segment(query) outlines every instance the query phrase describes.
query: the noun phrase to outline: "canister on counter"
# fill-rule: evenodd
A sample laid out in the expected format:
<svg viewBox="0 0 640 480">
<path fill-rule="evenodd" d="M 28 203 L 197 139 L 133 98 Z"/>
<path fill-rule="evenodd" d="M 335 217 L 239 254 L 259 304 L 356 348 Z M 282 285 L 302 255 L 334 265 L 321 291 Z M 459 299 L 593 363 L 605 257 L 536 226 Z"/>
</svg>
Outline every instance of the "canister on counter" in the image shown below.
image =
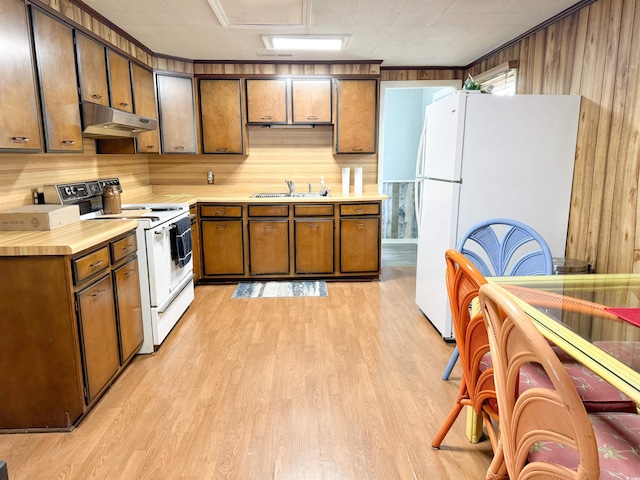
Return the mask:
<svg viewBox="0 0 640 480">
<path fill-rule="evenodd" d="M 107 185 L 103 187 L 103 193 L 102 197 L 103 203 L 103 214 L 118 214 L 122 212 L 121 205 L 121 200 L 120 193 L 116 185 Z"/>
</svg>

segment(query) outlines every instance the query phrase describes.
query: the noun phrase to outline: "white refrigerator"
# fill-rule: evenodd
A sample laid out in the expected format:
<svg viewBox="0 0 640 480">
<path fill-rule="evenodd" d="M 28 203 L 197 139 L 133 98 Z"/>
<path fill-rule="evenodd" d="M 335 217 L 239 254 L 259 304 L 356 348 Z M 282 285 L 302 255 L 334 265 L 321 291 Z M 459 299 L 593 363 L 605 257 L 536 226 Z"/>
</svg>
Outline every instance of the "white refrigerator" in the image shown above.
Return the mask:
<svg viewBox="0 0 640 480">
<path fill-rule="evenodd" d="M 553 256 L 564 256 L 567 231 L 580 104 L 580 95 L 522 95 L 504 96 L 462 91 L 443 98 L 427 107 L 416 167 L 416 212 L 418 223 L 418 244 L 416 278 L 416 303 L 446 341 L 454 338 L 445 280 L 445 250 L 455 247 L 460 236 L 472 225 L 485 219 L 499 217 L 515 219 L 531 226 L 541 234 L 549 245 Z"/>
</svg>

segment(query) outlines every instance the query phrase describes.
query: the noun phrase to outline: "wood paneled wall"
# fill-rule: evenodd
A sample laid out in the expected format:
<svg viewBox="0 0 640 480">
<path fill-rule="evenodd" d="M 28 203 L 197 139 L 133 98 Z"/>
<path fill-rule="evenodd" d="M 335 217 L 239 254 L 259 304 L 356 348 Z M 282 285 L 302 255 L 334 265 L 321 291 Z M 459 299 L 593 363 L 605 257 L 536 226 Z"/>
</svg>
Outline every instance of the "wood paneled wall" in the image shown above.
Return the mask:
<svg viewBox="0 0 640 480">
<path fill-rule="evenodd" d="M 207 171 L 213 171 L 216 185 L 234 185 L 252 188 L 257 191 L 286 191 L 285 179 L 293 180 L 296 185 L 296 191 L 306 191 L 308 182 L 312 182 L 314 192 L 318 190 L 320 178 L 324 176 L 326 185 L 336 192 L 341 191 L 341 168 L 346 167 L 363 166 L 363 184 L 368 185 L 377 184 L 377 155 L 358 154 L 332 155 L 332 126 L 317 126 L 312 129 L 272 129 L 250 126 L 249 131 L 250 155 L 246 156 L 234 155 L 149 155 L 150 182 L 155 185 L 169 185 L 177 183 L 187 185 L 206 185 Z M 350 188 L 353 190 L 353 174 Z"/>
<path fill-rule="evenodd" d="M 89 139 L 84 139 L 85 154 L 16 154 L 4 153 L 0 155 L 0 209 L 9 208 L 32 203 L 31 194 L 31 189 L 40 187 L 45 184 L 51 184 L 111 177 L 119 177 L 124 190 L 135 188 L 149 184 L 149 175 L 146 155 L 95 155 L 95 142 Z"/>
<path fill-rule="evenodd" d="M 566 255 L 589 262 L 599 273 L 640 272 L 640 203 L 638 197 L 640 165 L 640 85 L 638 78 L 640 63 L 640 0 L 599 0 L 565 18 L 476 64 L 468 71 L 473 75 L 509 60 L 517 60 L 519 64 L 517 91 L 526 94 L 580 94 L 582 99 Z"/>
<path fill-rule="evenodd" d="M 443 69 L 441 68 L 425 68 L 421 69 L 417 68 L 381 68 L 381 81 L 407 81 L 440 80 L 450 80 L 463 79 L 465 75 L 464 69 L 458 68 Z"/>
</svg>

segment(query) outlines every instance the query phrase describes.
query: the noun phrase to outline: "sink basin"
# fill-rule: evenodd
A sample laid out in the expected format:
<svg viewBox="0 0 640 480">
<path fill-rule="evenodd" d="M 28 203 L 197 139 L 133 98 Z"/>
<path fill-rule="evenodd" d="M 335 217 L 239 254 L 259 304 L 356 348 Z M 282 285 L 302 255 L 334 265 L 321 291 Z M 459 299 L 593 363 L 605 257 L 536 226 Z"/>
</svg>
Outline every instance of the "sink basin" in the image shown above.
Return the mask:
<svg viewBox="0 0 640 480">
<path fill-rule="evenodd" d="M 279 198 L 290 197 L 290 194 L 286 193 L 255 193 L 251 196 L 254 198 Z"/>
<path fill-rule="evenodd" d="M 328 195 L 322 195 L 318 192 L 296 192 L 292 194 L 286 193 L 255 193 L 251 196 L 254 198 L 298 198 L 302 197 L 319 198 L 325 196 L 330 196 Z"/>
</svg>

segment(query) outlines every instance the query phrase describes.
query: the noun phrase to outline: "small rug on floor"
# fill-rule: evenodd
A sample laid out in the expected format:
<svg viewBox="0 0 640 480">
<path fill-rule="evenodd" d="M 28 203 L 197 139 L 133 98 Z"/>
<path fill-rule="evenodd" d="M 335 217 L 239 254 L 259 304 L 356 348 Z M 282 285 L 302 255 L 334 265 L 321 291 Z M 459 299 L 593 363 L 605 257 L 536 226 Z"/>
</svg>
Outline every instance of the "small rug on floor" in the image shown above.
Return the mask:
<svg viewBox="0 0 640 480">
<path fill-rule="evenodd" d="M 266 282 L 239 282 L 231 298 L 270 298 L 293 297 L 317 297 L 328 296 L 326 281 L 270 281 Z"/>
</svg>

